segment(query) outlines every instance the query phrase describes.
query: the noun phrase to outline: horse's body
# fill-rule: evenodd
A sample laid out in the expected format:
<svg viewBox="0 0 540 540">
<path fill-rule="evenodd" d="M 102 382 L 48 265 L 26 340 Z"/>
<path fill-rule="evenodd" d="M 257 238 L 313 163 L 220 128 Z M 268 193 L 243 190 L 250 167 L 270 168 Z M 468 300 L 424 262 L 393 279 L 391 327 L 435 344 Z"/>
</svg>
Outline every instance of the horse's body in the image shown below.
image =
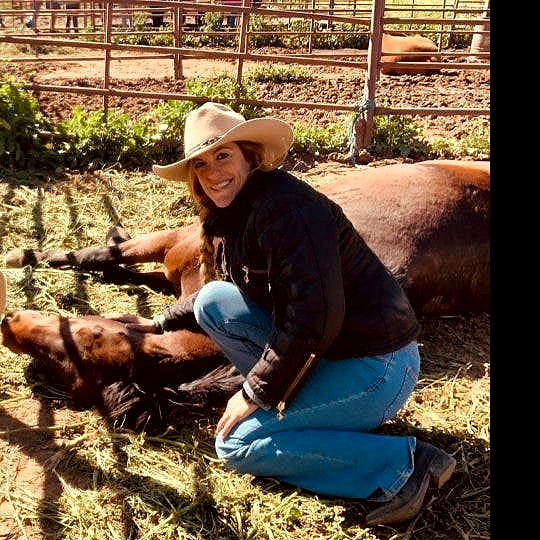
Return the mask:
<svg viewBox="0 0 540 540">
<path fill-rule="evenodd" d="M 382 40 L 382 62 L 407 62 L 426 63 L 425 67 L 412 67 L 405 65 L 393 67 L 385 67 L 381 68 L 381 73 L 391 75 L 414 74 L 423 74 L 428 75 L 440 73 L 440 69 L 429 67 L 430 62 L 440 62 L 441 58 L 437 47 L 433 41 L 428 38 L 418 34 L 410 35 L 396 35 L 387 33 L 383 33 Z M 427 55 L 419 55 L 416 53 L 427 53 Z"/>
<path fill-rule="evenodd" d="M 490 162 L 440 160 L 405 165 L 401 164 L 360 170 L 326 186 L 321 190 L 340 205 L 369 245 L 400 281 L 418 315 L 455 315 L 490 311 Z"/>
<path fill-rule="evenodd" d="M 490 162 L 440 160 L 356 170 L 320 188 L 322 192 L 340 204 L 357 229 L 384 263 L 400 280 L 418 315 L 452 315 L 473 312 L 489 312 L 490 306 Z M 177 229 L 152 232 L 130 239 L 122 230 L 113 230 L 106 245 L 88 247 L 70 252 L 51 250 L 42 252 L 32 249 L 16 249 L 6 255 L 6 266 L 19 267 L 46 262 L 53 267 L 72 267 L 92 271 L 103 271 L 105 280 L 116 283 L 145 284 L 156 290 L 173 294 L 179 298 L 198 289 L 201 285 L 198 274 L 199 224 L 195 223 Z M 163 262 L 163 269 L 145 273 L 131 271 L 126 266 L 146 262 Z"/>
<path fill-rule="evenodd" d="M 434 315 L 489 311 L 490 225 L 489 162 L 433 161 L 407 165 L 401 164 L 355 171 L 322 187 L 321 191 L 340 204 L 367 242 L 402 283 L 417 313 Z M 224 404 L 226 397 L 241 384 L 238 374 L 212 371 L 228 364 L 209 337 L 192 328 L 161 335 L 142 334 L 128 330 L 123 323 L 99 316 L 69 317 L 47 316 L 34 311 L 24 310 L 7 314 L 2 322 L 3 344 L 15 352 L 27 353 L 39 359 L 65 383 L 72 397 L 83 406 L 96 406 L 105 418 L 133 429 L 157 430 L 178 419 L 196 405 Z M 198 267 L 199 225 L 195 223 L 175 230 L 153 232 L 128 240 L 122 231 L 114 231 L 106 246 L 87 247 L 69 253 L 58 251 L 39 252 L 31 249 L 15 250 L 7 255 L 6 262 L 11 267 L 46 262 L 55 267 L 74 267 L 103 272 L 104 278 L 112 282 L 146 283 L 157 290 L 173 293 L 179 298 L 200 288 Z M 147 273 L 132 271 L 125 267 L 139 262 L 163 262 L 163 269 Z M 178 403 L 190 404 L 187 409 Z"/>
</svg>

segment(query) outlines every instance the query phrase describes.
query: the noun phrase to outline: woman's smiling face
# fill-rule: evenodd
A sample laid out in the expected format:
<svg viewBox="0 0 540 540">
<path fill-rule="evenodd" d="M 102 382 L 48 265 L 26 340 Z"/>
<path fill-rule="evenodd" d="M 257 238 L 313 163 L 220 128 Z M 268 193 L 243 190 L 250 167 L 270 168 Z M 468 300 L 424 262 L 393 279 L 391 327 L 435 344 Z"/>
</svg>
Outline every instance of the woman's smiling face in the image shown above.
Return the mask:
<svg viewBox="0 0 540 540">
<path fill-rule="evenodd" d="M 202 188 L 206 194 L 218 207 L 223 208 L 229 206 L 244 185 L 252 166 L 245 158 L 239 146 L 234 142 L 227 142 L 192 159 L 193 167 Z"/>
</svg>

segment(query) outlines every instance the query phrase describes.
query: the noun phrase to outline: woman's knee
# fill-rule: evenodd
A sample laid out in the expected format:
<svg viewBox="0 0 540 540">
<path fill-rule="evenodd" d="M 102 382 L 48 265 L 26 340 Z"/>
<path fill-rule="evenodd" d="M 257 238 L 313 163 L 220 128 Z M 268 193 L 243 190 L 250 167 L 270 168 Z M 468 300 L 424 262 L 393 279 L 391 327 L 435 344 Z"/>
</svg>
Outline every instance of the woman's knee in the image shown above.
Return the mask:
<svg viewBox="0 0 540 540">
<path fill-rule="evenodd" d="M 195 305 L 205 305 L 209 303 L 219 302 L 227 297 L 234 292 L 237 288 L 234 284 L 224 281 L 210 281 L 202 286 L 197 295 L 195 301 Z"/>
<path fill-rule="evenodd" d="M 220 307 L 230 299 L 232 295 L 236 294 L 236 286 L 231 283 L 222 281 L 213 281 L 204 285 L 198 293 L 193 305 L 194 314 L 196 319 L 199 324 L 209 319 L 213 319 L 213 315 L 219 311 Z"/>
</svg>

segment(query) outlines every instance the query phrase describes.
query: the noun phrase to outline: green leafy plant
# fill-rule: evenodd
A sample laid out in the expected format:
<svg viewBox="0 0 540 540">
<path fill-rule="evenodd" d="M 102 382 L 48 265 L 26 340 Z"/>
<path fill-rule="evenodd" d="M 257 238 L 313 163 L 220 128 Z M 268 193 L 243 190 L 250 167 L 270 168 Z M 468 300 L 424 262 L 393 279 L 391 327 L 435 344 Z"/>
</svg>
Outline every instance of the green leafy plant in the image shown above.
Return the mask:
<svg viewBox="0 0 540 540">
<path fill-rule="evenodd" d="M 421 155 L 428 155 L 432 152 L 423 137 L 421 128 L 412 120 L 408 117 L 395 115 L 382 115 L 374 117 L 372 136 L 372 141 L 368 150 L 373 153 L 380 155 L 385 155 L 405 157 L 413 157 Z"/>
<path fill-rule="evenodd" d="M 293 146 L 293 150 L 299 152 L 306 152 L 318 156 L 337 151 L 342 152 L 346 150 L 348 137 L 347 135 L 348 131 L 345 126 L 337 124 L 331 124 L 326 127 L 308 126 L 296 122 L 293 126 L 294 139 Z"/>
<path fill-rule="evenodd" d="M 202 17 L 202 34 L 197 36 L 191 37 L 189 33 L 183 34 L 184 43 L 194 46 L 234 47 L 236 47 L 238 42 L 238 36 L 236 32 L 225 32 L 223 27 L 224 19 L 223 13 L 217 12 L 206 12 Z"/>
<path fill-rule="evenodd" d="M 224 21 L 224 16 L 222 13 L 209 11 L 203 15 L 203 31 L 221 31 Z"/>
<path fill-rule="evenodd" d="M 60 123 L 58 127 L 58 137 L 54 146 L 58 162 L 70 168 L 81 168 L 93 170 L 116 164 L 125 168 L 148 167 L 154 161 L 171 161 L 182 157 L 183 139 L 183 131 L 186 115 L 200 104 L 189 101 L 170 100 L 160 104 L 150 113 L 135 121 L 126 114 L 115 111 L 95 111 L 88 113 L 79 106 L 74 108 L 69 119 Z M 236 93 L 237 88 L 236 81 L 226 74 L 217 74 L 213 77 L 202 79 L 193 79 L 187 83 L 187 91 L 194 95 L 208 97 L 208 101 L 213 100 L 229 100 L 231 107 L 248 119 L 264 115 L 264 111 L 261 107 L 236 103 Z M 243 84 L 239 89 L 239 97 L 254 99 L 254 88 Z"/>
<path fill-rule="evenodd" d="M 451 158 L 454 154 L 456 147 L 455 141 L 444 139 L 437 138 L 430 141 L 430 146 L 431 150 L 435 157 L 442 158 Z"/>
<path fill-rule="evenodd" d="M 369 27 L 347 23 L 333 25 L 332 31 L 328 29 L 317 34 L 312 41 L 312 47 L 323 49 L 356 48 L 357 49 L 367 49 L 369 41 Z"/>
<path fill-rule="evenodd" d="M 490 159 L 490 130 L 488 125 L 479 122 L 472 130 L 458 139 L 458 147 L 460 151 L 470 156 L 481 159 Z"/>
<path fill-rule="evenodd" d="M 51 129 L 51 124 L 39 111 L 39 105 L 37 99 L 24 90 L 24 84 L 12 80 L 0 85 L 0 160 L 6 166 L 35 166 L 49 163 L 52 157 L 50 150 L 41 134 Z"/>
<path fill-rule="evenodd" d="M 285 47 L 292 49 L 300 49 L 308 47 L 309 33 L 311 30 L 310 21 L 297 19 L 291 21 L 287 29 L 291 32 L 295 32 L 299 33 L 295 35 L 282 35 L 282 40 Z"/>
<path fill-rule="evenodd" d="M 437 157 L 444 158 L 451 158 L 457 155 L 465 155 L 470 156 L 476 159 L 490 159 L 490 133 L 489 126 L 483 123 L 479 118 L 478 121 L 469 132 L 465 133 L 457 139 L 434 139 L 429 142 L 432 151 Z"/>
<path fill-rule="evenodd" d="M 256 100 L 256 87 L 251 84 L 249 80 L 245 83 L 238 85 L 235 79 L 226 73 L 217 73 L 210 77 L 192 79 L 186 83 L 186 88 L 190 94 L 209 97 L 208 101 L 216 98 L 221 100 L 225 98 L 230 101 L 229 105 L 238 112 L 248 119 L 264 115 L 264 110 L 261 106 L 254 105 L 236 104 L 235 102 L 238 98 Z"/>
<path fill-rule="evenodd" d="M 267 47 L 272 46 L 285 47 L 286 45 L 280 33 L 287 30 L 288 28 L 286 23 L 276 19 L 269 22 L 268 18 L 264 18 L 259 16 L 251 16 L 249 25 L 250 33 L 249 38 L 251 47 Z"/>
<path fill-rule="evenodd" d="M 209 77 L 190 79 L 186 84 L 187 93 L 207 98 L 196 102 L 173 100 L 158 104 L 154 110 L 136 121 L 117 111 L 87 113 L 80 107 L 74 108 L 69 119 L 54 126 L 39 112 L 37 100 L 25 90 L 23 83 L 7 82 L 0 87 L 0 155 L 3 164 L 15 168 L 43 166 L 54 168 L 61 166 L 91 170 L 114 165 L 129 168 L 149 167 L 154 161 L 174 161 L 182 156 L 184 123 L 186 115 L 203 102 L 211 100 L 225 102 L 247 119 L 265 116 L 265 109 L 257 104 L 257 82 L 296 82 L 304 84 L 312 78 L 307 69 L 290 66 L 256 67 L 248 73 L 241 86 L 227 73 L 217 73 Z M 371 143 L 367 150 L 376 157 L 406 157 L 421 159 L 440 157 L 449 158 L 465 155 L 480 159 L 490 159 L 489 123 L 480 119 L 474 129 L 457 139 L 444 139 L 426 140 L 417 124 L 406 116 L 375 116 Z M 352 116 L 344 125 L 312 126 L 297 124 L 293 126 L 294 136 L 293 151 L 320 156 L 335 152 L 339 153 L 348 152 Z"/>
<path fill-rule="evenodd" d="M 95 111 L 87 113 L 79 106 L 73 109 L 71 117 L 59 125 L 59 129 L 63 136 L 62 140 L 57 144 L 55 148 L 61 161 L 71 167 L 84 167 L 92 170 L 113 163 L 124 163 L 134 166 L 148 165 L 152 160 L 154 153 L 152 146 L 152 134 L 146 121 L 133 122 L 128 115 L 114 111 Z"/>
<path fill-rule="evenodd" d="M 136 11 L 133 16 L 133 26 L 136 31 L 142 31 L 146 29 L 148 25 L 148 13 L 139 11 Z"/>
<path fill-rule="evenodd" d="M 152 133 L 151 138 L 154 149 L 153 154 L 159 157 L 159 161 L 173 161 L 181 157 L 181 150 L 183 146 L 183 131 L 186 115 L 198 105 L 189 101 L 170 100 L 164 103 L 160 103 L 145 119 L 152 127 L 151 129 Z"/>
</svg>

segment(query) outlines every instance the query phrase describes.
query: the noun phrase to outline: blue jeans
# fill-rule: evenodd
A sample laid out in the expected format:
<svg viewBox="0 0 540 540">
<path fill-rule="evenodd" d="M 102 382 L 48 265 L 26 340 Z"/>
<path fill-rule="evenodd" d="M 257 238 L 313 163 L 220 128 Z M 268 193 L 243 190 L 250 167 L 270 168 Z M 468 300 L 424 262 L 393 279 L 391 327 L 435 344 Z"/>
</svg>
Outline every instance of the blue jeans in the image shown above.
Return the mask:
<svg viewBox="0 0 540 540">
<path fill-rule="evenodd" d="M 224 440 L 218 435 L 215 444 L 217 454 L 233 470 L 258 476 L 271 477 L 322 495 L 367 499 L 382 502 L 390 500 L 406 482 L 413 469 L 412 457 L 416 444 L 415 437 L 375 434 L 369 432 L 397 414 L 412 392 L 418 378 L 420 359 L 417 344 L 413 342 L 397 351 L 379 356 L 347 359 L 337 361 L 322 359 L 279 421 L 277 411 L 258 409 L 234 428 Z M 214 281 L 203 286 L 196 299 L 194 309 L 197 322 L 216 342 L 230 360 L 245 376 L 259 359 L 272 325 L 271 316 L 248 298 L 233 283 Z"/>
</svg>

